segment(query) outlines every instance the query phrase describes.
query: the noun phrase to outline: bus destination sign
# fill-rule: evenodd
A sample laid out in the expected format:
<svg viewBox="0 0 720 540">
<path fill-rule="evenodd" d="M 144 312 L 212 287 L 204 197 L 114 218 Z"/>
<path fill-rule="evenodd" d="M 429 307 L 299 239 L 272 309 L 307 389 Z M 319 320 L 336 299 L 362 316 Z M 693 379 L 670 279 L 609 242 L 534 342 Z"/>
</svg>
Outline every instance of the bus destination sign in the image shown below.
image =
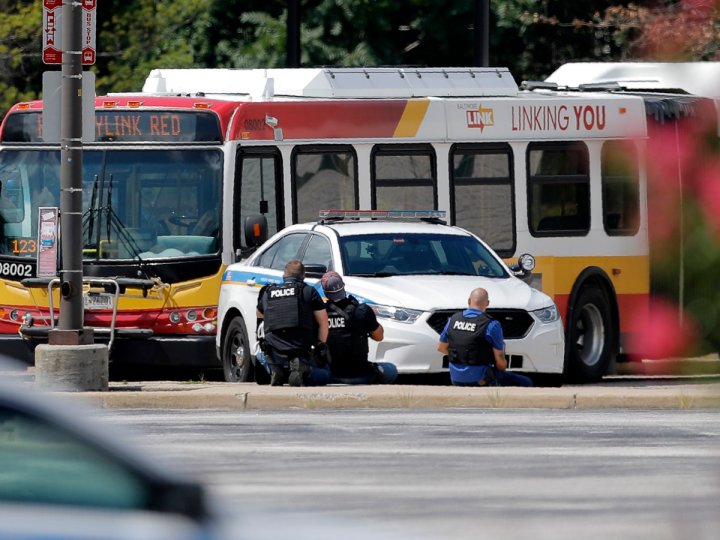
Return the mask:
<svg viewBox="0 0 720 540">
<path fill-rule="evenodd" d="M 202 111 L 131 110 L 102 110 L 95 113 L 96 142 L 210 142 L 215 143 L 222 142 L 222 135 L 218 119 L 214 113 Z M 28 112 L 16 112 L 8 115 L 2 134 L 2 142 L 10 142 L 39 143 L 44 142 L 42 130 L 42 114 L 39 110 Z"/>
</svg>

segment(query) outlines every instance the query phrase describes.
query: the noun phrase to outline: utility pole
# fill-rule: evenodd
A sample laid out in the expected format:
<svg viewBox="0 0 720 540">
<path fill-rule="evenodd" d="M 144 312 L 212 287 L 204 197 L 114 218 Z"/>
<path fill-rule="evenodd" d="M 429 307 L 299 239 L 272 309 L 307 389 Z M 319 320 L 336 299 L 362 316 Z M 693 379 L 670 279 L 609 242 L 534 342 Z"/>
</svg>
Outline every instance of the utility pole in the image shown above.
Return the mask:
<svg viewBox="0 0 720 540">
<path fill-rule="evenodd" d="M 489 0 L 475 0 L 474 27 L 474 62 L 476 67 L 489 67 L 489 32 L 490 4 Z"/>
<path fill-rule="evenodd" d="M 89 344 L 93 342 L 92 330 L 85 331 L 83 327 L 82 242 L 82 170 L 83 162 L 82 129 L 82 5 L 80 1 L 64 0 L 62 8 L 62 78 L 60 131 L 61 135 L 61 154 L 60 177 L 61 184 L 60 207 L 60 224 L 62 233 L 61 256 L 62 266 L 60 270 L 61 288 L 59 327 L 49 338 L 50 344 L 71 345 Z"/>
<path fill-rule="evenodd" d="M 62 0 L 62 55 L 60 115 L 60 188 L 60 239 L 61 243 L 60 294 L 60 313 L 58 326 L 48 332 L 48 344 L 39 344 L 35 350 L 35 385 L 42 389 L 75 391 L 108 390 L 109 368 L 109 351 L 105 344 L 94 344 L 93 330 L 84 328 L 83 299 L 82 237 L 83 107 L 82 91 L 83 35 L 83 7 L 96 9 L 96 0 Z M 44 0 L 45 7 L 56 8 L 60 0 Z M 43 113 L 50 113 L 44 100 Z M 94 50 L 90 56 L 94 62 Z"/>
</svg>

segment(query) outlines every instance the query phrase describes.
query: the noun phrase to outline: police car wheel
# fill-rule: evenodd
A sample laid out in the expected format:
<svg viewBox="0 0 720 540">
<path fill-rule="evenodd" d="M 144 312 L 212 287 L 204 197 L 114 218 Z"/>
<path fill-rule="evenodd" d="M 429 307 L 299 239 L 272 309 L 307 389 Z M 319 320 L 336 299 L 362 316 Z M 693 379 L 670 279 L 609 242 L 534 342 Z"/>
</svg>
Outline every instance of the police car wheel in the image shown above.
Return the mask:
<svg viewBox="0 0 720 540">
<path fill-rule="evenodd" d="M 247 382 L 253 380 L 253 368 L 251 360 L 247 333 L 242 317 L 235 317 L 229 324 L 225 332 L 222 351 L 222 362 L 225 381 L 230 382 Z"/>
</svg>

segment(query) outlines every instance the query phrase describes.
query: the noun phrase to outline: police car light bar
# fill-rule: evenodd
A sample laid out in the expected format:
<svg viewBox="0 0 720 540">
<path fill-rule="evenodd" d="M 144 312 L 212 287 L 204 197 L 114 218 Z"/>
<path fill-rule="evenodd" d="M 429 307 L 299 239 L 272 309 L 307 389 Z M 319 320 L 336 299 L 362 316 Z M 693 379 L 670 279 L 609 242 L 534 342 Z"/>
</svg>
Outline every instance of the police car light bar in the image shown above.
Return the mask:
<svg viewBox="0 0 720 540">
<path fill-rule="evenodd" d="M 321 220 L 330 219 L 405 219 L 444 219 L 446 215 L 446 211 L 432 210 L 319 210 L 319 217 Z"/>
</svg>

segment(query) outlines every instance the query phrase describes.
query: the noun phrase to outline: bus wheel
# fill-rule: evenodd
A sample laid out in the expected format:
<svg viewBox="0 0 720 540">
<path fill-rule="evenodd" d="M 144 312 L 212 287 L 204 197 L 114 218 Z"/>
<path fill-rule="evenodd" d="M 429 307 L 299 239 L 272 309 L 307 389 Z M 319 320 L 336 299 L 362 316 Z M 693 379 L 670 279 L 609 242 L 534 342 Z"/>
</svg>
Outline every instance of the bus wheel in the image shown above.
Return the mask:
<svg viewBox="0 0 720 540">
<path fill-rule="evenodd" d="M 606 372 L 611 359 L 613 339 L 612 334 L 611 312 L 607 297 L 599 288 L 587 286 L 581 289 L 574 305 L 572 319 L 567 331 L 566 354 L 570 379 L 575 382 L 592 382 L 600 380 Z"/>
<path fill-rule="evenodd" d="M 235 317 L 228 326 L 223 340 L 222 351 L 222 362 L 225 381 L 230 382 L 247 382 L 253 380 L 252 371 L 252 364 L 251 360 L 247 334 L 242 317 Z"/>
</svg>

